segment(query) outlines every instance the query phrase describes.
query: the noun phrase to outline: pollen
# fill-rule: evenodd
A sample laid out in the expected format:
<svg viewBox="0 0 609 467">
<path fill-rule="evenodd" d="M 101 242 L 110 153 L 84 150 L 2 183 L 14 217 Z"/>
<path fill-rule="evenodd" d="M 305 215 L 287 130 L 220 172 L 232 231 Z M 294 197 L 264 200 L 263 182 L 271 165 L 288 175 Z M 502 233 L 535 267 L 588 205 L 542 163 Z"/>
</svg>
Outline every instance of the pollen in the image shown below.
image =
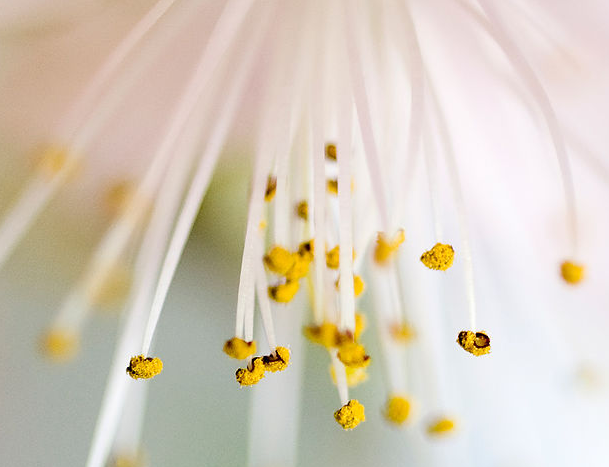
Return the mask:
<svg viewBox="0 0 609 467">
<path fill-rule="evenodd" d="M 242 386 L 251 386 L 256 384 L 264 377 L 265 371 L 265 367 L 262 358 L 258 357 L 252 360 L 251 365 L 246 368 L 241 368 L 236 371 L 236 379 L 238 383 Z"/>
<path fill-rule="evenodd" d="M 234 337 L 226 341 L 223 347 L 223 350 L 229 357 L 237 359 L 242 360 L 256 353 L 256 342 L 252 341 L 248 342 L 238 337 Z"/>
<path fill-rule="evenodd" d="M 303 220 L 306 221 L 308 220 L 308 204 L 306 200 L 303 200 L 298 203 L 296 207 L 296 216 Z"/>
<path fill-rule="evenodd" d="M 353 399 L 334 413 L 334 418 L 341 427 L 346 430 L 350 430 L 354 428 L 362 422 L 365 421 L 365 407 L 357 400 Z"/>
<path fill-rule="evenodd" d="M 491 349 L 490 342 L 490 337 L 484 332 L 461 331 L 458 335 L 457 342 L 463 349 L 476 356 L 484 355 L 490 353 Z"/>
<path fill-rule="evenodd" d="M 129 376 L 134 379 L 149 379 L 154 377 L 163 371 L 163 363 L 159 358 L 145 357 L 142 354 L 131 358 L 129 367 L 127 367 L 126 371 Z"/>
<path fill-rule="evenodd" d="M 54 178 L 57 175 L 64 170 L 72 170 L 76 168 L 75 159 L 71 156 L 66 148 L 51 146 L 43 150 L 42 154 L 37 158 L 36 167 L 39 173 L 50 179 Z"/>
<path fill-rule="evenodd" d="M 286 369 L 289 363 L 290 357 L 290 352 L 288 348 L 279 346 L 275 350 L 271 355 L 266 356 L 262 357 L 262 361 L 264 366 L 265 371 L 274 372 L 282 371 Z"/>
<path fill-rule="evenodd" d="M 369 376 L 366 368 L 362 368 L 344 367 L 345 369 L 346 379 L 348 387 L 354 387 L 367 381 Z M 337 385 L 335 369 L 334 365 L 330 365 L 329 370 L 334 384 Z"/>
<path fill-rule="evenodd" d="M 275 246 L 263 257 L 263 261 L 268 270 L 284 277 L 294 264 L 295 258 L 291 252 L 282 246 Z"/>
<path fill-rule="evenodd" d="M 578 284 L 584 278 L 584 274 L 585 268 L 583 265 L 574 263 L 570 261 L 566 261 L 561 264 L 561 275 L 566 282 L 573 285 Z"/>
<path fill-rule="evenodd" d="M 115 458 L 111 465 L 114 467 L 142 467 L 143 463 L 139 457 L 130 456 L 126 455 L 122 455 Z"/>
<path fill-rule="evenodd" d="M 434 436 L 439 436 L 448 434 L 454 431 L 456 427 L 455 421 L 449 418 L 441 418 L 433 421 L 428 425 L 427 430 L 428 434 Z"/>
<path fill-rule="evenodd" d="M 340 248 L 338 245 L 326 252 L 326 264 L 329 269 L 338 269 L 339 267 L 339 260 Z"/>
<path fill-rule="evenodd" d="M 53 329 L 44 335 L 41 342 L 41 350 L 46 356 L 57 362 L 67 361 L 73 358 L 77 353 L 79 346 L 79 337 L 77 333 L 67 330 L 61 330 Z"/>
<path fill-rule="evenodd" d="M 406 344 L 412 342 L 416 336 L 414 329 L 407 323 L 395 323 L 391 325 L 389 330 L 393 340 L 399 343 Z"/>
<path fill-rule="evenodd" d="M 331 180 L 327 180 L 327 186 L 326 186 L 328 193 L 335 195 L 338 195 L 338 180 L 336 179 L 329 179 Z"/>
<path fill-rule="evenodd" d="M 353 278 L 354 289 L 354 293 L 355 297 L 359 297 L 363 292 L 365 287 L 365 283 L 359 275 L 354 275 Z M 335 282 L 335 286 L 336 290 L 340 290 L 340 279 Z"/>
<path fill-rule="evenodd" d="M 289 280 L 284 283 L 273 286 L 268 286 L 268 293 L 270 298 L 277 302 L 282 303 L 287 303 L 291 301 L 299 290 L 299 281 L 291 281 Z"/>
<path fill-rule="evenodd" d="M 387 401 L 383 414 L 387 421 L 395 425 L 403 425 L 409 418 L 411 410 L 411 403 L 405 396 L 392 395 Z"/>
<path fill-rule="evenodd" d="M 364 314 L 360 313 L 356 313 L 355 316 L 355 320 L 354 337 L 355 341 L 359 340 L 360 337 L 367 327 L 367 322 L 366 317 Z"/>
<path fill-rule="evenodd" d="M 327 348 L 336 347 L 340 340 L 340 334 L 335 324 L 328 322 L 323 322 L 320 326 L 312 325 L 304 327 L 303 332 L 304 336 L 312 342 Z"/>
<path fill-rule="evenodd" d="M 382 232 L 378 232 L 374 254 L 374 259 L 378 265 L 385 265 L 391 260 L 405 239 L 405 234 L 403 229 L 399 229 L 392 239 L 388 239 L 386 235 Z"/>
<path fill-rule="evenodd" d="M 104 204 L 109 214 L 115 216 L 124 212 L 135 192 L 136 191 L 133 182 L 126 180 L 121 180 L 111 185 L 105 195 Z"/>
<path fill-rule="evenodd" d="M 307 240 L 309 241 L 302 242 L 299 246 L 298 250 L 298 254 L 302 257 L 307 259 L 311 262 L 314 258 L 314 240 Z"/>
<path fill-rule="evenodd" d="M 302 256 L 298 252 L 293 254 L 293 259 L 294 263 L 285 276 L 290 281 L 294 281 L 300 279 L 304 277 L 308 274 L 311 261 L 308 255 Z"/>
<path fill-rule="evenodd" d="M 349 367 L 360 368 L 368 366 L 370 362 L 370 357 L 366 353 L 365 348 L 360 344 L 353 342 L 347 342 L 342 344 L 337 354 L 338 359 L 346 366 Z"/>
<path fill-rule="evenodd" d="M 431 249 L 423 254 L 420 259 L 423 264 L 430 269 L 435 270 L 440 270 L 444 271 L 452 266 L 454 259 L 454 250 L 451 245 L 438 243 Z"/>
<path fill-rule="evenodd" d="M 275 195 L 276 191 L 277 182 L 276 178 L 277 177 L 269 176 L 267 180 L 267 185 L 265 190 L 265 194 L 264 198 L 266 202 L 268 202 L 272 201 Z"/>
<path fill-rule="evenodd" d="M 328 143 L 325 147 L 325 155 L 328 160 L 336 161 L 337 159 L 337 150 L 336 145 L 332 143 Z"/>
</svg>

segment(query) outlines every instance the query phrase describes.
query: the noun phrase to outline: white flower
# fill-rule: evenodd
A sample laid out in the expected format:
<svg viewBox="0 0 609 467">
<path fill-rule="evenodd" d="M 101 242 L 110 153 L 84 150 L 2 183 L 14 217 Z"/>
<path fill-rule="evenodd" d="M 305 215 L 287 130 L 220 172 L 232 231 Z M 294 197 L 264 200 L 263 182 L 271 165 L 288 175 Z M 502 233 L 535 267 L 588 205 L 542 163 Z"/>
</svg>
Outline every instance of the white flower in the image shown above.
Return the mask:
<svg viewBox="0 0 609 467">
<path fill-rule="evenodd" d="M 243 454 L 226 454 L 227 446 L 248 444 L 248 465 L 401 465 L 405 458 L 415 465 L 493 465 L 501 463 L 575 465 L 585 451 L 588 465 L 602 465 L 601 439 L 608 434 L 601 416 L 586 421 L 594 433 L 578 433 L 585 403 L 571 382 L 604 378 L 604 317 L 598 314 L 608 301 L 602 283 L 608 223 L 603 220 L 608 178 L 603 114 L 609 99 L 603 29 L 608 10 L 601 2 L 576 8 L 547 2 L 437 1 L 233 1 L 209 2 L 161 0 L 153 6 L 86 3 L 75 11 L 54 10 L 67 21 L 28 22 L 26 14 L 0 18 L 11 45 L 2 49 L 12 67 L 0 77 L 4 85 L 2 127 L 6 154 L 47 143 L 36 168 L 20 190 L 6 189 L 13 199 L 0 226 L 0 264 L 4 266 L 27 234 L 40 231 L 37 219 L 63 187 L 71 186 L 70 218 L 104 231 L 90 261 L 49 322 L 43 345 L 50 356 L 67 358 L 79 345 L 89 354 L 91 312 L 111 299 L 124 299 L 125 311 L 86 467 L 102 467 L 113 456 L 138 454 L 146 389 L 152 388 L 153 400 L 145 426 L 157 433 L 185 432 L 203 443 L 209 465 L 242 463 Z M 222 181 L 210 195 L 220 199 L 201 215 L 206 227 L 200 241 L 208 255 L 191 252 L 198 265 L 175 285 L 179 303 L 171 305 L 165 325 L 202 326 L 202 342 L 187 344 L 190 329 L 166 333 L 161 325 L 155 351 L 151 350 L 170 285 L 214 172 Z M 166 397 L 201 411 L 194 426 L 169 416 L 161 423 L 154 421 Z M 255 385 L 249 418 L 243 409 L 248 392 L 229 393 L 238 385 L 218 350 L 227 339 L 226 354 L 245 360 L 236 376 L 241 385 Z M 230 262 L 233 243 L 246 225 L 239 284 L 217 265 Z M 193 440 L 158 443 L 148 434 L 152 463 L 163 462 L 163 450 L 197 452 Z M 99 374 L 99 364 L 82 354 L 70 382 L 74 389 Z M 310 350 L 319 381 L 303 370 L 302 325 L 308 338 L 329 351 Z M 245 202 L 242 191 L 250 184 L 246 221 L 227 221 Z M 355 310 L 364 312 L 372 331 L 361 335 Z M 326 368 L 331 364 L 339 398 L 330 393 Z M 231 314 L 236 305 L 235 331 L 216 320 Z M 396 426 L 410 422 L 403 432 L 381 427 L 383 415 Z M 604 386 L 593 410 L 608 407 Z M 190 293 L 204 293 L 210 302 L 184 299 Z M 455 431 L 455 438 L 435 442 L 434 436 Z M 368 383 L 350 390 L 348 382 L 363 381 L 368 370 Z M 166 463 L 196 462 L 186 454 Z M 184 316 L 184 306 L 198 310 L 195 317 Z M 115 217 L 100 213 L 109 190 L 105 203 Z M 358 429 L 344 436 L 332 417 L 345 429 Z M 215 298 L 229 287 L 231 298 Z M 562 447 L 547 452 L 555 438 Z M 255 323 L 256 302 L 262 319 Z"/>
</svg>

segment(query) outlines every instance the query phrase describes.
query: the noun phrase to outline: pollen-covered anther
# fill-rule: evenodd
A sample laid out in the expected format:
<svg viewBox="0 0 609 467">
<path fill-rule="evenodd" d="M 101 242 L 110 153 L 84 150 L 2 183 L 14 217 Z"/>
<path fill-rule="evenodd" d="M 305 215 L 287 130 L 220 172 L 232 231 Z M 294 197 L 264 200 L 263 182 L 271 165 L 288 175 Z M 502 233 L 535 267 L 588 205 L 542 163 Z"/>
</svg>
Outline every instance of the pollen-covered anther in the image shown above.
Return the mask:
<svg viewBox="0 0 609 467">
<path fill-rule="evenodd" d="M 264 366 L 265 371 L 274 372 L 282 371 L 286 369 L 289 363 L 290 357 L 290 352 L 288 348 L 284 347 L 278 346 L 272 354 L 267 356 L 262 357 L 262 361 Z"/>
<path fill-rule="evenodd" d="M 416 334 L 413 328 L 409 324 L 405 323 L 395 323 L 389 326 L 389 330 L 390 334 L 394 341 L 398 343 L 405 344 L 412 342 L 415 338 Z"/>
<path fill-rule="evenodd" d="M 561 275 L 564 280 L 569 284 L 573 285 L 577 284 L 583 280 L 584 276 L 585 269 L 584 265 L 579 264 L 569 261 L 564 261 L 561 265 Z"/>
<path fill-rule="evenodd" d="M 329 179 L 326 186 L 327 192 L 334 195 L 338 195 L 338 180 L 336 179 Z"/>
<path fill-rule="evenodd" d="M 79 346 L 79 336 L 76 332 L 68 330 L 53 329 L 44 334 L 41 340 L 41 350 L 44 355 L 55 361 L 60 362 L 67 361 L 73 358 L 77 353 Z"/>
<path fill-rule="evenodd" d="M 270 298 L 277 302 L 282 303 L 287 303 L 291 301 L 299 290 L 299 282 L 294 280 L 293 282 L 289 280 L 284 283 L 273 286 L 268 286 L 268 293 Z"/>
<path fill-rule="evenodd" d="M 238 383 L 242 386 L 251 386 L 256 384 L 264 377 L 265 373 L 265 366 L 261 357 L 257 357 L 252 360 L 250 365 L 246 368 L 241 368 L 236 371 L 236 379 Z"/>
<path fill-rule="evenodd" d="M 306 259 L 310 262 L 312 262 L 314 258 L 314 240 L 311 239 L 303 242 L 299 244 L 298 250 L 298 254 L 305 259 Z"/>
<path fill-rule="evenodd" d="M 395 235 L 390 239 L 382 232 L 378 232 L 374 254 L 374 259 L 377 264 L 381 265 L 385 265 L 391 260 L 405 239 L 405 234 L 403 229 L 399 229 Z"/>
<path fill-rule="evenodd" d="M 458 335 L 457 343 L 465 350 L 474 355 L 479 356 L 487 354 L 491 352 L 490 337 L 484 332 L 461 331 Z"/>
<path fill-rule="evenodd" d="M 122 455 L 115 457 L 111 463 L 111 467 L 143 467 L 144 463 L 141 456 L 127 455 Z"/>
<path fill-rule="evenodd" d="M 420 259 L 423 264 L 430 269 L 435 270 L 440 270 L 444 271 L 452 266 L 454 259 L 454 250 L 451 245 L 438 243 L 431 248 L 433 249 L 424 252 Z"/>
<path fill-rule="evenodd" d="M 407 397 L 399 395 L 392 395 L 387 401 L 383 413 L 386 420 L 395 425 L 401 426 L 408 420 L 411 412 L 411 403 Z"/>
<path fill-rule="evenodd" d="M 456 424 L 454 420 L 449 418 L 439 418 L 430 422 L 427 428 L 427 434 L 434 436 L 443 436 L 452 433 L 456 429 Z"/>
<path fill-rule="evenodd" d="M 329 269 L 338 269 L 339 267 L 339 260 L 340 248 L 338 245 L 326 252 L 326 264 Z"/>
<path fill-rule="evenodd" d="M 334 418 L 341 427 L 346 430 L 350 430 L 358 426 L 361 422 L 365 421 L 365 407 L 357 400 L 353 399 L 334 413 Z"/>
<path fill-rule="evenodd" d="M 224 343 L 223 350 L 229 357 L 237 359 L 242 360 L 256 353 L 256 342 L 252 341 L 248 342 L 242 339 L 237 337 L 233 337 Z"/>
<path fill-rule="evenodd" d="M 336 325 L 329 322 L 323 322 L 320 326 L 315 325 L 305 326 L 303 330 L 303 335 L 313 343 L 318 344 L 328 349 L 334 347 L 338 346 L 341 336 Z"/>
<path fill-rule="evenodd" d="M 129 367 L 125 370 L 129 376 L 134 379 L 151 379 L 163 371 L 163 362 L 158 358 L 154 357 L 146 357 L 142 355 L 131 357 Z"/>
<path fill-rule="evenodd" d="M 305 221 L 309 220 L 308 219 L 308 204 L 306 200 L 302 200 L 304 201 L 300 201 L 296 206 L 296 209 L 295 209 L 297 217 Z"/>
<path fill-rule="evenodd" d="M 359 385 L 368 380 L 368 374 L 366 368 L 362 368 L 344 367 L 345 369 L 346 379 L 348 387 L 354 387 Z M 334 365 L 330 365 L 329 367 L 332 380 L 335 385 L 337 384 L 336 375 Z"/>
<path fill-rule="evenodd" d="M 263 262 L 269 271 L 282 276 L 285 276 L 289 270 L 293 267 L 295 259 L 294 255 L 284 247 L 276 245 L 272 247 L 270 251 L 263 257 Z"/>
<path fill-rule="evenodd" d="M 274 198 L 276 191 L 277 183 L 277 179 L 273 176 L 269 176 L 267 180 L 267 186 L 266 186 L 264 199 L 266 202 L 270 202 Z"/>
<path fill-rule="evenodd" d="M 337 150 L 336 145 L 332 143 L 328 143 L 325 147 L 325 155 L 328 160 L 336 161 L 337 159 Z"/>
<path fill-rule="evenodd" d="M 56 146 L 51 146 L 43 150 L 36 160 L 36 168 L 40 174 L 50 179 L 55 177 L 61 172 L 65 170 L 69 171 L 73 173 L 77 167 L 76 158 L 70 154 L 67 148 Z"/>
<path fill-rule="evenodd" d="M 115 216 L 124 212 L 129 203 L 136 191 L 136 187 L 132 181 L 126 180 L 121 180 L 109 186 L 104 198 L 105 206 L 109 214 Z"/>
<path fill-rule="evenodd" d="M 354 275 L 353 278 L 354 289 L 354 293 L 355 297 L 358 297 L 363 293 L 365 286 L 363 279 L 358 275 Z M 339 279 L 335 282 L 335 286 L 336 290 L 340 290 L 340 279 Z"/>
<path fill-rule="evenodd" d="M 358 341 L 363 332 L 365 331 L 367 327 L 367 323 L 366 316 L 361 313 L 356 313 L 355 316 L 354 341 Z"/>
<path fill-rule="evenodd" d="M 292 266 L 285 275 L 288 281 L 295 281 L 307 276 L 309 271 L 309 267 L 311 262 L 308 255 L 302 255 L 298 252 L 293 253 L 293 259 L 294 261 Z"/>
<path fill-rule="evenodd" d="M 362 345 L 355 342 L 346 342 L 341 345 L 337 354 L 338 359 L 347 367 L 360 368 L 368 366 L 371 360 L 369 355 L 367 355 L 365 349 Z"/>
</svg>

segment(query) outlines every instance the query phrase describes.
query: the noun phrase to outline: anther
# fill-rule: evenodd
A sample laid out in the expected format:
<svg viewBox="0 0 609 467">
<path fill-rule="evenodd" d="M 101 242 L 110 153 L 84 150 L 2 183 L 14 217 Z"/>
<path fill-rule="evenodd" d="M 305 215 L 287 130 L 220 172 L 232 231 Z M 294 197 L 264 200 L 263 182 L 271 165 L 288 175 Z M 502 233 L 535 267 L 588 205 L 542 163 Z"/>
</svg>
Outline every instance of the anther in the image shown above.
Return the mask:
<svg viewBox="0 0 609 467">
<path fill-rule="evenodd" d="M 394 341 L 404 344 L 410 343 L 416 336 L 414 329 L 407 323 L 395 323 L 390 326 L 389 331 Z"/>
<path fill-rule="evenodd" d="M 276 192 L 277 183 L 277 179 L 273 176 L 269 176 L 267 180 L 267 184 L 264 198 L 266 202 L 270 202 L 274 197 Z"/>
<path fill-rule="evenodd" d="M 67 361 L 73 358 L 77 352 L 79 347 L 79 335 L 73 331 L 65 330 L 52 329 L 43 336 L 41 342 L 41 348 L 43 353 L 48 357 L 55 361 L 60 362 Z"/>
<path fill-rule="evenodd" d="M 455 421 L 449 418 L 441 418 L 434 420 L 428 425 L 427 430 L 427 434 L 434 436 L 439 436 L 446 435 L 454 431 L 456 427 Z"/>
<path fill-rule="evenodd" d="M 423 254 L 420 259 L 423 264 L 430 269 L 444 271 L 452 266 L 454 259 L 454 250 L 451 245 L 438 243 L 431 249 Z"/>
<path fill-rule="evenodd" d="M 107 210 L 111 215 L 115 216 L 123 212 L 136 192 L 136 188 L 131 180 L 121 180 L 110 186 L 105 195 L 105 205 Z"/>
<path fill-rule="evenodd" d="M 336 179 L 330 179 L 328 180 L 327 181 L 327 186 L 326 186 L 328 193 L 335 195 L 338 195 L 338 180 Z"/>
<path fill-rule="evenodd" d="M 246 368 L 241 368 L 236 371 L 236 379 L 238 383 L 242 386 L 251 386 L 256 384 L 264 377 L 265 371 L 265 367 L 261 357 L 257 357 L 252 360 L 250 365 Z"/>
<path fill-rule="evenodd" d="M 490 342 L 490 337 L 484 332 L 461 331 L 458 335 L 457 343 L 465 350 L 476 356 L 484 355 L 490 353 L 491 349 Z"/>
<path fill-rule="evenodd" d="M 291 301 L 299 290 L 299 281 L 291 281 L 289 280 L 284 283 L 273 286 L 268 286 L 268 293 L 270 298 L 277 302 L 282 303 L 287 303 Z"/>
<path fill-rule="evenodd" d="M 359 275 L 354 275 L 353 277 L 354 289 L 354 293 L 355 297 L 359 297 L 363 292 L 365 287 L 364 281 L 362 279 Z M 336 290 L 340 290 L 340 279 L 339 279 L 335 282 L 335 286 Z"/>
<path fill-rule="evenodd" d="M 308 219 L 308 204 L 306 200 L 303 200 L 298 203 L 296 207 L 296 214 L 299 218 L 304 220 L 305 221 L 309 220 Z"/>
<path fill-rule="evenodd" d="M 393 395 L 387 400 L 383 414 L 387 421 L 397 426 L 403 425 L 409 418 L 411 410 L 411 402 L 404 396 Z"/>
<path fill-rule="evenodd" d="M 354 339 L 356 341 L 358 341 L 360 337 L 365 330 L 367 326 L 367 323 L 366 316 L 361 313 L 356 313 L 355 316 Z"/>
<path fill-rule="evenodd" d="M 312 325 L 303 327 L 303 335 L 313 343 L 318 344 L 329 349 L 337 346 L 340 340 L 340 334 L 335 324 L 328 322 L 323 322 L 320 326 Z"/>
<path fill-rule="evenodd" d="M 298 254 L 302 257 L 308 259 L 309 261 L 313 261 L 314 257 L 314 240 L 307 240 L 309 241 L 302 242 L 299 246 L 298 250 Z"/>
<path fill-rule="evenodd" d="M 66 148 L 52 146 L 45 149 L 38 158 L 36 163 L 36 167 L 39 173 L 50 179 L 54 178 L 56 176 L 61 172 L 65 170 L 73 171 L 76 167 L 76 162 L 74 157 L 70 154 Z"/>
<path fill-rule="evenodd" d="M 399 229 L 392 239 L 390 239 L 382 232 L 378 232 L 374 254 L 374 259 L 378 265 L 386 265 L 395 254 L 405 239 L 405 234 L 403 229 Z"/>
<path fill-rule="evenodd" d="M 295 258 L 291 252 L 282 246 L 275 246 L 263 257 L 263 261 L 268 270 L 279 275 L 285 276 L 286 274 L 294 264 Z"/>
<path fill-rule="evenodd" d="M 579 283 L 584 277 L 585 266 L 570 261 L 566 261 L 561 264 L 561 275 L 565 281 L 569 284 L 574 285 Z"/>
<path fill-rule="evenodd" d="M 238 337 L 234 337 L 226 341 L 223 347 L 223 350 L 229 357 L 237 359 L 242 360 L 256 353 L 256 342 L 252 341 L 248 342 Z"/>
<path fill-rule="evenodd" d="M 341 427 L 346 430 L 350 430 L 354 428 L 362 422 L 365 421 L 365 407 L 357 400 L 351 400 L 334 413 L 334 418 Z"/>
<path fill-rule="evenodd" d="M 274 372 L 282 371 L 286 369 L 289 363 L 290 357 L 290 351 L 285 347 L 278 346 L 275 350 L 271 355 L 266 356 L 262 357 L 262 361 L 264 366 L 265 371 Z"/>
<path fill-rule="evenodd" d="M 347 367 L 359 368 L 368 366 L 370 362 L 370 356 L 366 354 L 365 348 L 360 344 L 353 342 L 346 342 L 341 345 L 337 354 L 338 359 Z"/>
<path fill-rule="evenodd" d="M 159 358 L 145 357 L 142 355 L 131 357 L 129 367 L 127 367 L 126 371 L 129 376 L 134 379 L 149 379 L 154 377 L 163 371 L 163 363 Z"/>
<path fill-rule="evenodd" d="M 337 159 L 337 150 L 336 145 L 332 143 L 328 143 L 325 147 L 325 155 L 328 160 L 336 161 Z"/>
<path fill-rule="evenodd" d="M 346 379 L 348 387 L 354 387 L 368 380 L 368 374 L 366 368 L 361 368 L 345 367 Z M 336 375 L 334 365 L 330 365 L 329 367 L 332 380 L 335 385 L 337 384 Z"/>
<path fill-rule="evenodd" d="M 338 269 L 339 267 L 339 260 L 340 248 L 338 245 L 326 252 L 326 264 L 329 269 Z"/>
</svg>

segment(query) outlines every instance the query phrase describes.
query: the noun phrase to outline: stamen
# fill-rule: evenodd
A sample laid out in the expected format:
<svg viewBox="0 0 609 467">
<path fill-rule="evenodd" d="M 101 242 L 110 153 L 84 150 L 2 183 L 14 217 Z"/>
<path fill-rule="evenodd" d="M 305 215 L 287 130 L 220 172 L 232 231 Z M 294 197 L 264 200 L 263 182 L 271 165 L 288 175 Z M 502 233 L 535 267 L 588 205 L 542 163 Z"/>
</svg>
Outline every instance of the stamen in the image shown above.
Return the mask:
<svg viewBox="0 0 609 467">
<path fill-rule="evenodd" d="M 367 367 L 371 362 L 370 356 L 366 354 L 365 348 L 360 344 L 353 342 L 346 342 L 340 346 L 337 355 L 338 359 L 347 367 L 360 368 Z"/>
<path fill-rule="evenodd" d="M 282 347 L 276 347 L 274 352 L 272 354 L 262 357 L 262 362 L 263 362 L 265 371 L 275 372 L 282 371 L 286 369 L 289 363 L 290 359 L 290 352 L 288 348 Z"/>
<path fill-rule="evenodd" d="M 423 264 L 430 269 L 445 271 L 452 266 L 454 258 L 454 250 L 451 245 L 438 243 L 430 250 L 425 252 L 420 259 Z"/>
<path fill-rule="evenodd" d="M 264 377 L 265 373 L 265 367 L 261 357 L 257 357 L 252 360 L 251 365 L 245 368 L 241 368 L 236 371 L 236 379 L 238 383 L 242 386 L 251 386 L 256 384 Z"/>
<path fill-rule="evenodd" d="M 266 186 L 264 199 L 266 202 L 270 202 L 274 197 L 276 192 L 277 184 L 277 178 L 272 176 L 269 176 L 267 182 L 267 186 Z"/>
<path fill-rule="evenodd" d="M 390 239 L 382 232 L 378 232 L 374 254 L 374 259 L 377 264 L 382 265 L 386 265 L 393 257 L 405 239 L 405 234 L 403 229 L 401 229 Z"/>
<path fill-rule="evenodd" d="M 441 418 L 431 421 L 427 428 L 427 433 L 432 436 L 444 436 L 452 433 L 456 428 L 456 424 L 454 420 L 449 418 Z"/>
<path fill-rule="evenodd" d="M 410 401 L 406 396 L 398 395 L 393 395 L 387 400 L 383 414 L 387 421 L 397 426 L 402 426 L 407 422 L 411 413 L 411 405 Z"/>
<path fill-rule="evenodd" d="M 345 367 L 346 378 L 347 384 L 349 388 L 357 386 L 367 381 L 369 377 L 366 368 Z M 336 373 L 333 365 L 330 365 L 329 369 L 333 383 L 337 385 Z"/>
<path fill-rule="evenodd" d="M 126 371 L 129 376 L 134 379 L 150 379 L 161 373 L 163 369 L 163 363 L 159 358 L 145 357 L 144 355 L 140 355 L 131 358 L 129 366 Z"/>
<path fill-rule="evenodd" d="M 308 204 L 306 200 L 303 200 L 298 203 L 296 207 L 296 213 L 299 218 L 305 221 L 308 221 L 309 212 L 308 208 Z"/>
<path fill-rule="evenodd" d="M 336 145 L 332 143 L 327 143 L 325 147 L 325 155 L 328 160 L 335 161 L 337 160 L 337 152 Z"/>
<path fill-rule="evenodd" d="M 575 263 L 570 261 L 566 261 L 561 264 L 561 276 L 568 284 L 575 285 L 582 281 L 584 277 L 585 268 L 584 265 Z"/>
<path fill-rule="evenodd" d="M 241 360 L 248 358 L 256 353 L 256 341 L 252 341 L 248 342 L 238 337 L 234 337 L 229 340 L 225 342 L 223 350 L 229 357 Z"/>
<path fill-rule="evenodd" d="M 79 334 L 71 330 L 65 329 L 50 329 L 43 337 L 41 341 L 41 349 L 46 356 L 57 362 L 63 362 L 73 359 L 77 352 L 79 347 Z"/>
<path fill-rule="evenodd" d="M 277 302 L 282 303 L 287 303 L 291 301 L 294 297 L 298 291 L 300 286 L 298 281 L 291 281 L 287 280 L 285 283 L 281 283 L 274 286 L 268 286 L 268 296 Z"/>
<path fill-rule="evenodd" d="M 276 245 L 264 256 L 263 261 L 268 270 L 278 275 L 285 276 L 292 267 L 294 265 L 295 259 L 292 253 L 284 247 Z"/>
<path fill-rule="evenodd" d="M 346 430 L 350 430 L 353 429 L 365 420 L 365 407 L 357 400 L 351 400 L 334 413 L 334 417 L 338 424 Z"/>
<path fill-rule="evenodd" d="M 491 349 L 490 342 L 490 337 L 484 332 L 461 331 L 458 336 L 457 342 L 463 349 L 476 356 L 481 356 L 490 353 Z"/>
<path fill-rule="evenodd" d="M 354 297 L 358 297 L 363 293 L 365 286 L 364 282 L 360 276 L 354 274 L 353 279 Z M 340 290 L 340 277 L 335 283 L 336 290 Z"/>
</svg>

